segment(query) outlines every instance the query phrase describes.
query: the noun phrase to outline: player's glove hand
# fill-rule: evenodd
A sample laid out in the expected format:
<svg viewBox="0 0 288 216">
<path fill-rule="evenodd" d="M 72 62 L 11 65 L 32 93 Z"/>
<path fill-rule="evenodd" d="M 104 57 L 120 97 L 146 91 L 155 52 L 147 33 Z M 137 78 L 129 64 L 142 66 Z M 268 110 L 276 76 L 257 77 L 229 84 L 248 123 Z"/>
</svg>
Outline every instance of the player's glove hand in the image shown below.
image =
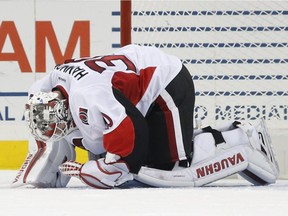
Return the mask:
<svg viewBox="0 0 288 216">
<path fill-rule="evenodd" d="M 129 169 L 127 165 L 124 161 L 118 160 L 117 162 L 108 164 L 103 161 L 106 159 L 102 158 L 101 159 L 94 161 L 89 161 L 82 166 L 80 172 L 80 178 L 83 182 L 92 187 L 102 189 L 110 189 L 116 186 L 118 186 L 130 180 L 133 180 L 133 176 L 129 171 Z"/>
<path fill-rule="evenodd" d="M 80 178 L 80 170 L 82 166 L 82 164 L 75 161 L 66 161 L 66 162 L 60 165 L 59 168 L 60 172 L 63 174 L 68 176 Z"/>
<path fill-rule="evenodd" d="M 104 162 L 104 158 L 99 159 L 95 161 L 96 160 L 89 161 L 84 164 L 83 165 L 77 162 L 73 161 L 68 161 L 59 166 L 59 169 L 62 174 L 70 176 L 79 178 L 82 182 L 92 187 L 102 189 L 109 189 L 122 184 L 130 180 L 133 180 L 133 174 L 129 173 L 129 169 L 127 165 L 124 161 L 118 160 L 117 162 L 108 164 Z"/>
</svg>

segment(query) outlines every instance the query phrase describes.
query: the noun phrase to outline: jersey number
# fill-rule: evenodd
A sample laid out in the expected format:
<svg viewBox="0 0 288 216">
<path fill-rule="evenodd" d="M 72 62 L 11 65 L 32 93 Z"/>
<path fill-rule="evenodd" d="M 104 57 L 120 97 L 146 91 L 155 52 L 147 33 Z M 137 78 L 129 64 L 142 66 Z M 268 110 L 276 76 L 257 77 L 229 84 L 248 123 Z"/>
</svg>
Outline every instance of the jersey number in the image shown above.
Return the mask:
<svg viewBox="0 0 288 216">
<path fill-rule="evenodd" d="M 91 58 L 73 59 L 65 61 L 65 63 L 78 62 L 84 61 L 84 64 L 90 68 L 90 69 L 95 71 L 99 73 L 101 73 L 107 69 L 104 67 L 102 67 L 98 64 L 96 63 L 102 62 L 106 64 L 107 66 L 112 67 L 116 65 L 112 62 L 119 60 L 123 62 L 126 66 L 127 67 L 126 70 L 130 70 L 135 72 L 136 74 L 136 68 L 135 66 L 126 56 L 122 55 L 106 55 L 108 56 L 104 56 L 100 57 L 98 56 Z"/>
</svg>

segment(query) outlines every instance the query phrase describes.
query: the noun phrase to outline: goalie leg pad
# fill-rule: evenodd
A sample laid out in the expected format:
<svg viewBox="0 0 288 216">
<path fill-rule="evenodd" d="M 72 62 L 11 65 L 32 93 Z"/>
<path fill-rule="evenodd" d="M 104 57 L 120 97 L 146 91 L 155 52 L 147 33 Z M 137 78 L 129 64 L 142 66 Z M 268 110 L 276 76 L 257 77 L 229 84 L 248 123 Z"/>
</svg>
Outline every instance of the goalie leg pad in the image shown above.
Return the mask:
<svg viewBox="0 0 288 216">
<path fill-rule="evenodd" d="M 63 138 L 62 140 L 50 144 L 47 148 L 53 148 L 47 157 L 45 162 L 41 168 L 41 170 L 38 174 L 34 176 L 34 180 L 32 175 L 28 180 L 29 183 L 37 187 L 50 187 L 54 188 L 55 187 L 57 188 L 66 187 L 71 177 L 63 175 L 60 171 L 59 172 L 58 166 L 67 160 L 74 160 L 76 156 L 74 147 L 66 142 Z M 45 157 L 44 155 L 43 162 L 44 162 Z M 41 163 L 41 160 L 38 162 Z"/>
<path fill-rule="evenodd" d="M 194 144 L 194 153 L 191 167 L 185 169 L 174 171 L 166 171 L 142 167 L 136 179 L 142 182 L 153 186 L 170 187 L 201 186 L 226 177 L 233 174 L 238 173 L 252 183 L 257 185 L 270 184 L 275 182 L 279 174 L 279 169 L 272 150 L 271 141 L 265 124 L 262 119 L 259 124 L 255 127 L 250 124 L 241 124 L 238 128 L 226 131 L 221 131 L 225 141 L 226 142 L 216 145 L 212 135 L 208 133 L 199 134 L 195 137 Z"/>
<path fill-rule="evenodd" d="M 46 188 L 65 187 L 68 183 L 70 179 L 70 176 L 67 176 L 60 173 L 58 169 L 58 166 L 67 160 L 75 160 L 75 150 L 73 146 L 67 143 L 68 142 L 64 139 L 57 142 L 46 144 L 44 143 L 32 152 L 29 152 L 27 157 L 19 171 L 13 183 L 12 182 L 12 187 L 17 187 L 29 184 L 39 188 Z"/>
<path fill-rule="evenodd" d="M 225 132 L 221 132 L 223 137 L 225 142 L 216 144 L 215 140 L 212 134 L 210 133 L 202 133 L 195 136 L 194 141 L 194 149 L 192 161 L 192 164 L 194 164 L 216 155 L 218 150 L 219 151 L 223 151 L 223 149 L 227 149 L 235 146 L 244 145 L 249 143 L 249 141 L 245 133 L 242 129 L 238 128 L 231 130 Z"/>
<path fill-rule="evenodd" d="M 246 132 L 249 140 L 254 149 L 251 153 L 249 165 L 246 170 L 238 174 L 242 177 L 255 185 L 265 185 L 275 183 L 279 175 L 279 167 L 274 152 L 272 143 L 266 124 L 262 118 L 255 126 L 247 125 L 238 125 L 242 130 Z"/>
<path fill-rule="evenodd" d="M 219 151 L 216 156 L 211 157 L 192 165 L 188 168 L 172 171 L 166 171 L 142 167 L 135 179 L 139 181 L 152 186 L 161 187 L 187 187 L 202 186 L 209 183 L 213 182 L 231 175 L 246 169 L 248 165 L 247 151 L 251 147 L 245 146 L 236 146 L 224 151 Z"/>
</svg>

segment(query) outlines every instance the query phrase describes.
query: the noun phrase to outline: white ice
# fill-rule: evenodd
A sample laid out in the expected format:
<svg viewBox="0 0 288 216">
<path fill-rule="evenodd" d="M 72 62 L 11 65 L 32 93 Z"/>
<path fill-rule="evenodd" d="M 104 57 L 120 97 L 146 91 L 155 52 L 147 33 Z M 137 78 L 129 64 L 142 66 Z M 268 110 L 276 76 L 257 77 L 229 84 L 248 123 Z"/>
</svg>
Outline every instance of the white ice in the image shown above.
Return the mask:
<svg viewBox="0 0 288 216">
<path fill-rule="evenodd" d="M 222 180 L 208 186 L 199 188 L 138 188 L 140 187 L 125 189 L 99 190 L 90 188 L 84 185 L 78 179 L 72 179 L 67 188 L 59 189 L 37 189 L 32 187 L 18 188 L 11 188 L 9 187 L 16 173 L 15 171 L 0 171 L 0 215 L 3 216 L 107 216 L 206 216 L 241 216 L 283 216 L 288 215 L 288 180 L 278 180 L 275 185 L 256 187 L 240 179 L 230 179 Z"/>
</svg>

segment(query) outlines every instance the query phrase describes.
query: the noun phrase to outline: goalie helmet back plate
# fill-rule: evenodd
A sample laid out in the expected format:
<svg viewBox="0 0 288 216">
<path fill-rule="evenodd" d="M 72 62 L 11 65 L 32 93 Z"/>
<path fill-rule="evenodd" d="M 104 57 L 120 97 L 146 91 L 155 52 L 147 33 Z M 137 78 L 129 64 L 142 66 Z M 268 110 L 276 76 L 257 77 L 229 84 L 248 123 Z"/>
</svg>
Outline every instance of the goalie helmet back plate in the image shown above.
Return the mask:
<svg viewBox="0 0 288 216">
<path fill-rule="evenodd" d="M 75 127 L 69 107 L 66 99 L 59 99 L 57 93 L 51 92 L 39 92 L 31 97 L 26 105 L 25 114 L 25 119 L 27 122 L 31 133 L 35 139 L 45 142 L 53 141 L 57 141 L 59 140 L 72 131 Z"/>
</svg>

